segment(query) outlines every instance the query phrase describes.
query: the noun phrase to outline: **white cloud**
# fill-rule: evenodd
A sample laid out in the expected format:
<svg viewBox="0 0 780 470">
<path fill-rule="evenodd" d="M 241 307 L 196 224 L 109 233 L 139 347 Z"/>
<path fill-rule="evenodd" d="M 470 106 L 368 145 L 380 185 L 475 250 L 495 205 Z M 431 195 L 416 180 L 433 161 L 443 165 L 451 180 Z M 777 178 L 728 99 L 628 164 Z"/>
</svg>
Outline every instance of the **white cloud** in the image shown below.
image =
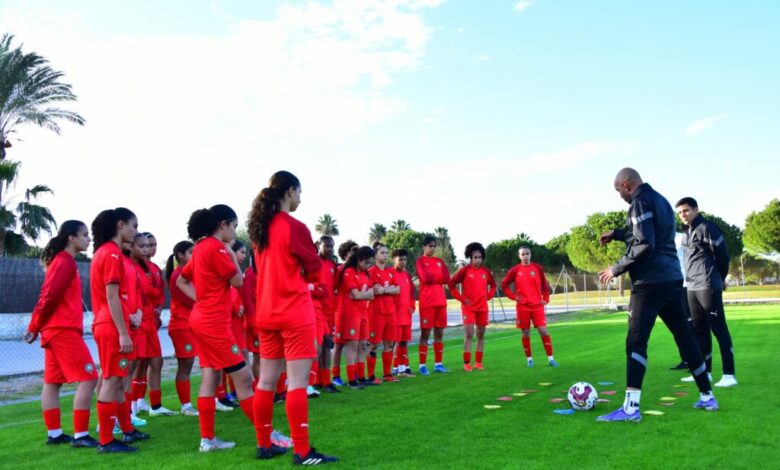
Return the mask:
<svg viewBox="0 0 780 470">
<path fill-rule="evenodd" d="M 520 12 L 522 12 L 536 2 L 536 0 L 519 0 L 515 5 L 514 7 L 515 11 Z"/>
<path fill-rule="evenodd" d="M 726 114 L 720 114 L 722 115 L 713 116 L 700 119 L 693 121 L 687 128 L 685 133 L 689 136 L 693 136 L 706 129 L 711 127 L 720 121 L 727 118 L 729 116 Z"/>
<path fill-rule="evenodd" d="M 466 28 L 462 27 L 460 27 L 456 29 L 457 34 L 461 35 L 465 33 L 466 32 Z"/>
</svg>

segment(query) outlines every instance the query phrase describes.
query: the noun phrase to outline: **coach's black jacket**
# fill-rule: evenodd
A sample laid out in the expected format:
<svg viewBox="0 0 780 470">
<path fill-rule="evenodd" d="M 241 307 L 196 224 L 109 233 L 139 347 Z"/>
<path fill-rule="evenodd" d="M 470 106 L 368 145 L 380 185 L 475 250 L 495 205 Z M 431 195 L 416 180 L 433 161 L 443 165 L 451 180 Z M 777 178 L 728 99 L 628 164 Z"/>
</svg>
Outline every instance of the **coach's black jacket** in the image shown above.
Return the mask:
<svg viewBox="0 0 780 470">
<path fill-rule="evenodd" d="M 686 282 L 688 290 L 703 290 L 707 289 L 722 290 L 728 273 L 730 259 L 727 251 L 727 247 L 721 231 L 714 223 L 705 220 L 700 213 L 694 219 L 683 234 L 681 244 L 685 251 Z"/>
<path fill-rule="evenodd" d="M 675 214 L 669 202 L 645 182 L 634 192 L 628 212 L 626 228 L 614 230 L 614 239 L 626 242 L 626 253 L 611 270 L 615 276 L 628 272 L 633 285 L 654 284 L 683 280 L 682 274 L 675 244 Z"/>
</svg>

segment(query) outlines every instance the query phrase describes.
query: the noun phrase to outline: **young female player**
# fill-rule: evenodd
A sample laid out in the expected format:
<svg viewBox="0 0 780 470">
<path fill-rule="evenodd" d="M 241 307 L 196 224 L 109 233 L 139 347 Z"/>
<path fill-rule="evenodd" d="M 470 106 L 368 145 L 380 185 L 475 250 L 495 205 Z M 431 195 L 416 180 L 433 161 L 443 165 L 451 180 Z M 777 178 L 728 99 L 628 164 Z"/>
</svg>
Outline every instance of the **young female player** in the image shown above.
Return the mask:
<svg viewBox="0 0 780 470">
<path fill-rule="evenodd" d="M 252 406 L 251 372 L 246 364 L 231 329 L 231 287 L 241 288 L 243 278 L 236 256 L 231 248 L 238 222 L 236 213 L 227 205 L 215 205 L 208 209 L 194 211 L 188 222 L 188 233 L 191 239 L 196 242 L 192 258 L 185 266 L 175 285 L 196 302 L 189 319 L 202 371 L 202 376 L 198 400 L 199 419 L 201 436 L 200 451 L 207 452 L 235 447 L 235 443 L 217 439 L 214 432 L 215 404 L 214 396 L 220 373 L 223 369 L 230 375 L 235 385 L 240 407 L 253 423 Z M 190 281 L 196 286 L 197 292 L 191 286 Z"/>
<path fill-rule="evenodd" d="M 165 299 L 164 290 L 164 283 L 161 270 L 152 260 L 157 251 L 157 241 L 153 234 L 144 231 L 147 242 L 147 254 L 144 261 L 149 271 L 148 274 L 150 291 L 145 312 L 149 314 L 149 320 L 141 323 L 146 337 L 146 360 L 148 364 L 148 379 L 151 410 L 149 410 L 149 416 L 170 416 L 176 413 L 162 406 L 161 399 L 161 372 L 163 363 L 162 352 L 159 336 L 159 330 L 162 324 L 160 316 Z"/>
<path fill-rule="evenodd" d="M 395 349 L 395 356 L 394 365 L 399 376 L 404 377 L 414 377 L 409 363 L 408 350 L 408 344 L 411 340 L 412 315 L 415 310 L 415 289 L 410 273 L 406 270 L 408 253 L 403 249 L 398 249 L 393 251 L 393 258 L 395 275 L 399 288 L 399 295 L 395 297 L 396 303 L 396 325 L 397 329 L 396 338 L 398 342 Z"/>
<path fill-rule="evenodd" d="M 421 375 L 429 375 L 426 364 L 428 348 L 428 341 L 432 328 L 434 333 L 435 372 L 444 373 L 449 371 L 443 366 L 443 332 L 447 325 L 447 304 L 444 287 L 451 279 L 446 265 L 442 259 L 433 256 L 437 245 L 436 239 L 431 235 L 426 235 L 423 239 L 423 255 L 418 259 L 416 264 L 417 274 L 420 281 L 420 295 L 419 299 L 420 317 L 419 368 Z"/>
<path fill-rule="evenodd" d="M 50 240 L 44 249 L 41 260 L 46 272 L 40 294 L 24 339 L 27 343 L 31 343 L 40 335 L 45 355 L 44 370 L 44 381 L 41 397 L 44 422 L 48 431 L 47 445 L 68 443 L 77 448 L 98 446 L 98 442 L 89 435 L 88 430 L 91 402 L 98 377 L 92 357 L 83 339 L 82 283 L 75 259 L 76 254 L 86 251 L 90 241 L 88 229 L 82 221 L 66 220 L 60 227 L 57 235 Z M 59 404 L 59 394 L 62 383 L 79 382 L 73 403 L 73 437 L 63 433 L 61 425 L 61 414 Z"/>
<path fill-rule="evenodd" d="M 481 244 L 474 242 L 466 246 L 465 256 L 471 263 L 461 268 L 452 278 L 449 285 L 449 289 L 453 297 L 460 301 L 463 319 L 465 337 L 463 358 L 464 362 L 464 369 L 467 373 L 472 371 L 471 360 L 471 347 L 476 325 L 477 339 L 475 369 L 483 370 L 484 339 L 485 331 L 488 321 L 488 302 L 495 294 L 497 286 L 491 271 L 484 266 L 485 250 Z M 457 290 L 459 284 L 462 291 Z"/>
<path fill-rule="evenodd" d="M 289 381 L 285 404 L 294 451 L 293 464 L 313 465 L 332 462 L 338 459 L 318 453 L 309 443 L 308 408 L 306 390 L 312 359 L 316 358 L 315 342 L 316 326 L 309 284 L 317 281 L 321 264 L 310 233 L 306 226 L 289 215 L 300 205 L 301 185 L 297 177 L 287 171 L 279 171 L 272 176 L 267 187 L 258 194 L 251 210 L 248 230 L 255 249 L 255 259 L 258 272 L 256 325 L 260 339 L 261 374 L 254 402 L 255 423 L 258 434 L 258 458 L 268 459 L 282 454 L 287 450 L 271 444 L 274 390 L 285 364 Z"/>
<path fill-rule="evenodd" d="M 326 235 L 321 237 L 318 244 L 318 254 L 322 263 L 319 280 L 312 291 L 312 295 L 317 321 L 318 357 L 319 380 L 323 391 L 330 393 L 339 393 L 338 389 L 333 384 L 331 380 L 330 358 L 333 346 L 333 331 L 335 324 L 335 305 L 336 301 L 335 290 L 335 283 L 336 265 L 333 259 L 334 241 L 332 237 Z"/>
<path fill-rule="evenodd" d="M 254 256 L 250 253 L 250 264 L 244 273 L 244 281 L 240 290 L 241 299 L 244 306 L 244 325 L 246 340 L 247 351 L 252 354 L 253 389 L 255 389 L 260 372 L 259 340 L 254 326 L 256 317 L 256 293 L 257 273 L 254 261 Z"/>
<path fill-rule="evenodd" d="M 369 334 L 368 381 L 378 384 L 382 382 L 395 382 L 399 380 L 392 375 L 392 359 L 396 338 L 396 298 L 400 291 L 393 268 L 388 265 L 388 248 L 380 243 L 374 243 L 375 264 L 368 269 L 368 274 L 374 289 L 375 298 L 369 303 Z M 383 376 L 382 381 L 376 379 L 375 374 L 377 351 L 380 344 L 383 344 L 382 357 Z"/>
<path fill-rule="evenodd" d="M 334 340 L 334 348 L 332 358 L 332 366 L 333 384 L 337 386 L 346 385 L 340 376 L 341 370 L 341 360 L 344 343 L 336 333 Z M 351 240 L 347 240 L 339 245 L 338 254 L 340 259 L 345 262 L 350 253 L 358 249 L 358 244 Z M 334 316 L 334 332 L 338 331 L 336 324 L 339 318 L 341 310 L 341 297 L 336 295 L 336 302 Z M 343 264 L 337 266 L 336 271 L 336 277 L 343 269 Z"/>
<path fill-rule="evenodd" d="M 198 411 L 191 405 L 191 391 L 190 378 L 196 352 L 194 345 L 194 338 L 189 324 L 189 320 L 194 302 L 176 286 L 176 280 L 181 274 L 182 269 L 191 259 L 194 246 L 193 242 L 184 240 L 177 243 L 167 261 L 165 273 L 171 296 L 170 307 L 170 319 L 168 329 L 168 333 L 171 338 L 177 360 L 177 369 L 175 381 L 177 393 L 181 404 L 181 414 L 187 416 L 198 416 Z"/>
<path fill-rule="evenodd" d="M 135 359 L 131 361 L 129 376 L 132 377 L 131 386 L 131 412 L 134 419 L 138 419 L 137 414 L 141 412 L 150 410 L 144 399 L 147 388 L 147 379 L 148 359 L 147 348 L 148 336 L 146 331 L 148 322 L 152 322 L 150 304 L 151 286 L 148 267 L 146 260 L 148 253 L 148 247 L 147 238 L 141 233 L 137 233 L 132 244 L 124 250 L 126 264 L 133 269 L 127 275 L 138 287 L 134 290 L 130 287 L 130 293 L 123 297 L 127 297 L 126 303 L 131 304 L 130 311 L 140 308 L 142 313 L 142 319 L 140 328 L 131 328 L 131 336 L 133 340 Z"/>
<path fill-rule="evenodd" d="M 134 452 L 138 449 L 126 444 L 138 440 L 147 439 L 149 435 L 136 430 L 130 419 L 130 402 L 126 398 L 124 379 L 128 373 L 129 364 L 133 357 L 133 344 L 129 333 L 130 325 L 140 326 L 140 314 L 124 309 L 120 294 L 129 292 L 129 277 L 125 267 L 120 246 L 124 243 L 132 243 L 137 230 L 137 217 L 126 207 L 102 211 L 92 223 L 94 255 L 90 267 L 90 283 L 92 304 L 94 313 L 93 335 L 98 348 L 101 369 L 102 383 L 97 399 L 97 408 L 99 427 L 99 453 Z M 115 415 L 123 431 L 122 441 L 114 440 L 112 433 Z"/>
<path fill-rule="evenodd" d="M 510 269 L 502 282 L 502 288 L 508 297 L 517 302 L 516 306 L 517 318 L 516 324 L 517 328 L 522 330 L 522 342 L 528 367 L 533 367 L 533 361 L 530 342 L 530 326 L 532 321 L 540 334 L 548 359 L 549 365 L 556 368 L 559 364 L 554 360 L 551 340 L 546 326 L 545 307 L 549 302 L 550 290 L 542 266 L 536 263 L 531 262 L 531 249 L 526 246 L 521 246 L 518 252 L 520 263 Z M 510 286 L 514 285 L 514 289 Z"/>
</svg>

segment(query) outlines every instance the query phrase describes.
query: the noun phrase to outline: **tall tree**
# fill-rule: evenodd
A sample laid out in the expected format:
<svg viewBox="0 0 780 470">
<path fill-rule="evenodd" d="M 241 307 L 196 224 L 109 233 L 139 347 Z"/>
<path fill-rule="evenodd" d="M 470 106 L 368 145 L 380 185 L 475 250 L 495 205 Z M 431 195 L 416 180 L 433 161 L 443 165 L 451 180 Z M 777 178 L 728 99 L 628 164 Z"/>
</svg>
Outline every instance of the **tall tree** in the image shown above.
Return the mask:
<svg viewBox="0 0 780 470">
<path fill-rule="evenodd" d="M 400 249 L 405 249 L 408 253 L 408 260 L 407 269 L 412 275 L 416 275 L 416 259 L 422 255 L 422 241 L 425 236 L 431 234 L 409 230 L 387 232 L 381 241 L 391 250 Z"/>
<path fill-rule="evenodd" d="M 721 231 L 725 240 L 729 257 L 733 260 L 739 258 L 742 254 L 744 249 L 743 242 L 743 233 L 740 228 L 727 222 L 721 218 L 712 214 L 702 211 L 699 213 L 707 220 L 715 224 Z M 677 219 L 677 231 L 681 233 L 684 229 L 684 226 L 678 217 Z"/>
<path fill-rule="evenodd" d="M 323 236 L 335 236 L 339 235 L 339 231 L 338 227 L 337 222 L 330 214 L 325 214 L 320 217 L 315 227 L 316 232 Z"/>
<path fill-rule="evenodd" d="M 527 246 L 531 249 L 533 261 L 542 265 L 547 272 L 556 272 L 560 269 L 561 265 L 556 256 L 553 252 L 544 246 L 533 241 L 530 236 L 524 233 L 520 233 L 513 238 L 491 243 L 486 248 L 486 258 L 485 262 L 488 267 L 495 271 L 496 275 L 502 277 L 513 266 L 519 263 L 518 251 L 521 246 Z"/>
<path fill-rule="evenodd" d="M 555 237 L 546 243 L 544 246 L 552 252 L 557 257 L 560 264 L 565 265 L 569 267 L 573 266 L 566 251 L 566 247 L 571 237 L 570 232 L 566 232 Z"/>
<path fill-rule="evenodd" d="M 382 224 L 376 222 L 371 228 L 369 232 L 369 244 L 373 244 L 382 240 L 388 232 L 386 227 Z"/>
<path fill-rule="evenodd" d="M 35 242 L 43 232 L 51 235 L 56 226 L 56 221 L 48 208 L 35 203 L 40 195 L 54 193 L 49 187 L 44 185 L 37 185 L 26 190 L 23 195 L 9 196 L 8 189 L 13 186 L 18 175 L 20 163 L 8 160 L 0 160 L 0 257 L 7 254 L 16 255 L 22 254 L 28 247 L 25 238 Z M 22 198 L 19 202 L 14 205 L 14 201 Z"/>
<path fill-rule="evenodd" d="M 625 253 L 625 247 L 622 243 L 616 242 L 601 246 L 599 242 L 600 235 L 604 232 L 625 226 L 626 216 L 625 210 L 606 213 L 595 213 L 588 216 L 585 224 L 571 228 L 570 238 L 566 246 L 566 252 L 571 262 L 576 268 L 589 273 L 595 273 L 615 263 Z"/>
<path fill-rule="evenodd" d="M 407 230 L 411 230 L 411 225 L 404 220 L 402 219 L 398 219 L 392 223 L 390 230 L 395 232 L 399 232 Z"/>
<path fill-rule="evenodd" d="M 770 257 L 776 257 L 780 252 L 780 199 L 774 199 L 762 210 L 757 212 L 753 212 L 747 216 L 743 238 L 746 250 L 752 254 Z"/>
<path fill-rule="evenodd" d="M 457 268 L 457 258 L 451 243 L 451 239 L 447 228 L 439 226 L 435 228 L 433 233 L 437 241 L 437 247 L 433 255 L 441 258 L 450 269 L 453 270 Z"/>
<path fill-rule="evenodd" d="M 17 132 L 17 128 L 26 124 L 33 124 L 53 131 L 58 134 L 62 131 L 58 123 L 64 120 L 80 125 L 85 123 L 84 118 L 75 112 L 56 107 L 61 102 L 75 101 L 77 97 L 72 91 L 71 85 L 61 82 L 64 74 L 49 67 L 47 59 L 33 52 L 23 53 L 20 46 L 12 48 L 13 35 L 4 34 L 0 40 L 0 161 L 5 160 L 7 149 L 11 146 L 10 137 Z"/>
</svg>

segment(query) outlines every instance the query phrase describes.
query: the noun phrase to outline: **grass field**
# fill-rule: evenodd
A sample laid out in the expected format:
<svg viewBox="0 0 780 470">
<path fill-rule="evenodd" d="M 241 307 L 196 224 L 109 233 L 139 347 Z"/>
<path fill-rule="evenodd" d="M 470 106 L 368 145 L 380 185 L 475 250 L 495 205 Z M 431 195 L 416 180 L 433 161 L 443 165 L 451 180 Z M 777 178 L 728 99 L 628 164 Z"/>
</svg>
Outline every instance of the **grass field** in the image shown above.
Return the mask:
<svg viewBox="0 0 780 470">
<path fill-rule="evenodd" d="M 727 310 L 736 351 L 738 387 L 715 391 L 722 410 L 716 413 L 693 410 L 690 405 L 698 398 L 695 386 L 679 382 L 684 373 L 667 370 L 679 360 L 669 333 L 659 321 L 649 347 L 650 362 L 642 399 L 642 410 L 661 410 L 665 416 L 644 416 L 642 423 L 595 423 L 596 416 L 621 405 L 625 372 L 624 339 L 626 324 L 625 313 L 583 313 L 559 316 L 550 329 L 560 368 L 547 367 L 539 338 L 532 339 L 537 366 L 531 369 L 524 367 L 517 331 L 508 327 L 491 328 L 486 347 L 485 372 L 465 373 L 458 368 L 463 345 L 455 336 L 448 340 L 444 359 L 453 373 L 406 379 L 400 383 L 324 396 L 310 402 L 311 442 L 323 451 L 340 456 L 344 468 L 667 468 L 764 468 L 778 464 L 780 425 L 775 417 L 780 404 L 778 362 L 780 355 L 780 309 L 779 305 L 733 307 Z M 254 434 L 241 412 L 217 414 L 217 435 L 238 443 L 234 450 L 202 455 L 197 452 L 198 434 L 197 418 L 151 418 L 146 430 L 153 439 L 140 445 L 141 451 L 133 455 L 98 455 L 93 451 L 46 447 L 39 402 L 0 407 L 0 462 L 15 468 L 189 468 L 270 468 L 290 466 L 288 455 L 266 463 L 254 460 Z M 551 412 L 566 405 L 548 402 L 579 380 L 616 382 L 614 386 L 596 386 L 600 391 L 617 390 L 610 403 L 602 403 L 594 410 L 564 417 Z M 690 394 L 677 400 L 672 407 L 659 406 L 660 398 L 682 391 Z M 504 403 L 495 398 L 534 388 L 536 392 Z M 164 383 L 164 403 L 174 405 L 176 401 L 172 383 Z M 276 428 L 287 432 L 283 406 L 276 406 Z M 71 431 L 69 404 L 63 404 L 63 422 L 66 433 Z M 719 355 L 715 355 L 715 380 L 719 379 Z M 487 404 L 503 406 L 495 411 L 483 408 Z"/>
</svg>

